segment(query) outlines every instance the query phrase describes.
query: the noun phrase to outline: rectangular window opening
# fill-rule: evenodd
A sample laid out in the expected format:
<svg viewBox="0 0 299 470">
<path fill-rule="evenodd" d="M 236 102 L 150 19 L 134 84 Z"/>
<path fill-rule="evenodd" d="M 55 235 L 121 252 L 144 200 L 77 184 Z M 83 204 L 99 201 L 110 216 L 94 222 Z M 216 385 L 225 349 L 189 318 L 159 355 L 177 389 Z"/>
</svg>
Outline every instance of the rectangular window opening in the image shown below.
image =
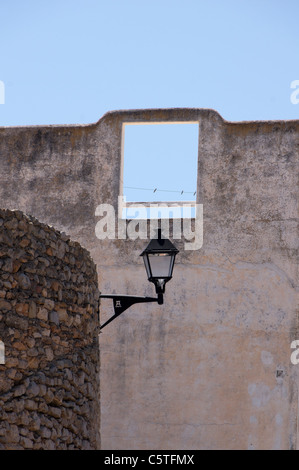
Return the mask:
<svg viewBox="0 0 299 470">
<path fill-rule="evenodd" d="M 195 218 L 196 204 L 198 147 L 198 122 L 186 122 L 180 123 L 161 122 L 157 123 L 123 123 L 122 170 L 120 189 L 122 200 L 120 210 L 122 219 Z"/>
</svg>

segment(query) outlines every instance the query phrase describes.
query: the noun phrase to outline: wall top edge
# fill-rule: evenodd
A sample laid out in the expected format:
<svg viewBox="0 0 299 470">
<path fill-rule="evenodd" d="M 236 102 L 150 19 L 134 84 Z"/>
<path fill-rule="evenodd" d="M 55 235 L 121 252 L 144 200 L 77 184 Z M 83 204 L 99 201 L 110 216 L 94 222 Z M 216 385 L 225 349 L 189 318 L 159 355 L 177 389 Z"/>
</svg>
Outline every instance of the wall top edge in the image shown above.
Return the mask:
<svg viewBox="0 0 299 470">
<path fill-rule="evenodd" d="M 256 120 L 230 121 L 223 118 L 216 110 L 209 108 L 149 108 L 147 109 L 125 109 L 108 111 L 104 114 L 95 122 L 82 124 L 44 124 L 36 125 L 4 126 L 0 126 L 0 131 L 9 130 L 31 130 L 74 129 L 90 129 L 95 128 L 103 122 L 110 120 L 120 121 L 126 123 L 170 122 L 195 122 L 201 119 L 212 119 L 220 124 L 231 126 L 246 126 L 262 124 L 263 125 L 299 125 L 299 119 L 295 119 L 285 120 L 281 119 L 269 120 Z"/>
</svg>

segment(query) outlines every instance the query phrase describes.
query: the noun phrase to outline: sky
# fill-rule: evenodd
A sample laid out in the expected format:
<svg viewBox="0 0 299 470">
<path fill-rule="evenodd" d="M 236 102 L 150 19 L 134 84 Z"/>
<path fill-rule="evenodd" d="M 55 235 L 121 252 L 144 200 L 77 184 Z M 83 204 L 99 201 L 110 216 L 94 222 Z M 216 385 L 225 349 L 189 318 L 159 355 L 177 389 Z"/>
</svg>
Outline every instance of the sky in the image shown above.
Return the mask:
<svg viewBox="0 0 299 470">
<path fill-rule="evenodd" d="M 37 0 L 0 0 L 0 126 L 13 126 L 59 124 L 86 124 L 98 121 L 106 112 L 121 109 L 164 108 L 183 107 L 215 109 L 227 121 L 299 119 L 299 0 Z M 190 181 L 189 190 L 194 190 Z"/>
</svg>

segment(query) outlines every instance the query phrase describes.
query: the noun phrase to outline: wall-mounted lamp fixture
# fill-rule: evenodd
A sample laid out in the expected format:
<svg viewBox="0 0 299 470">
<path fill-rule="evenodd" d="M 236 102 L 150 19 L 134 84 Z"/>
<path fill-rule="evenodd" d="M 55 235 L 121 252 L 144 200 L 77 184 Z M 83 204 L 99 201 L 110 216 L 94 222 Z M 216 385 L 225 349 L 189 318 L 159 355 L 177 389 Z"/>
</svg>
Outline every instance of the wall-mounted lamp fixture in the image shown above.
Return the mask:
<svg viewBox="0 0 299 470">
<path fill-rule="evenodd" d="M 157 295 L 157 298 L 120 295 L 100 295 L 100 298 L 109 298 L 113 299 L 114 311 L 116 313 L 99 328 L 102 329 L 125 310 L 135 303 L 158 302 L 159 306 L 163 304 L 163 295 L 165 291 L 165 284 L 171 279 L 176 255 L 179 251 L 169 239 L 162 238 L 161 229 L 158 229 L 158 238 L 150 241 L 148 245 L 141 254 L 143 258 L 149 282 L 154 283 Z"/>
</svg>

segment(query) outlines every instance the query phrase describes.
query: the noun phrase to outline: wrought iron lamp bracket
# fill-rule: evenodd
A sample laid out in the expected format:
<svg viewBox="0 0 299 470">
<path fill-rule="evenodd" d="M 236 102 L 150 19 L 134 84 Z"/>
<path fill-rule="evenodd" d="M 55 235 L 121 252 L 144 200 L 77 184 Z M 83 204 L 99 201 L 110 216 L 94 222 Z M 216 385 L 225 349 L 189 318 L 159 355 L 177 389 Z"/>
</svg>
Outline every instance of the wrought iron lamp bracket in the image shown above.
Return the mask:
<svg viewBox="0 0 299 470">
<path fill-rule="evenodd" d="M 134 304 L 137 303 L 158 302 L 159 305 L 163 304 L 163 294 L 158 294 L 158 298 L 148 297 L 131 296 L 123 295 L 116 295 L 110 294 L 112 295 L 100 295 L 100 298 L 111 298 L 113 301 L 114 311 L 114 315 L 107 320 L 101 327 L 100 325 L 100 330 L 102 329 L 127 309 Z"/>
</svg>

